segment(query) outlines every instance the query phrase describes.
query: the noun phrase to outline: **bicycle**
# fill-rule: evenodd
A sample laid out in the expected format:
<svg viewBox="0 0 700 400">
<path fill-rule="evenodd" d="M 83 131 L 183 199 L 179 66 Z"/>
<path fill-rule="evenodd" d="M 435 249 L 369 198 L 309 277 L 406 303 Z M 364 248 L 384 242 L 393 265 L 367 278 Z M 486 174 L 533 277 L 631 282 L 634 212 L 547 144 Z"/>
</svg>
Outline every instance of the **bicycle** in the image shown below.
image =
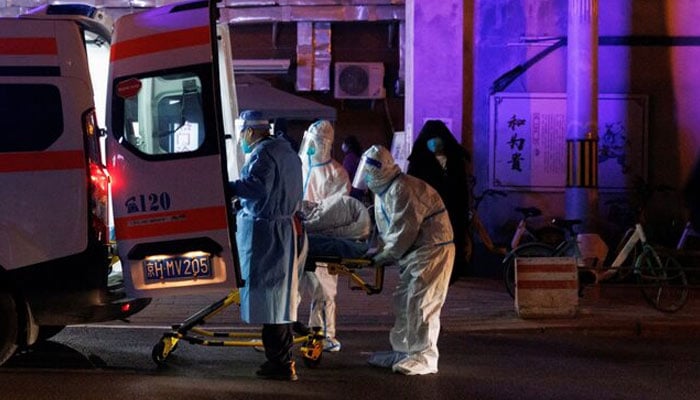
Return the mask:
<svg viewBox="0 0 700 400">
<path fill-rule="evenodd" d="M 488 231 L 482 222 L 478 213 L 478 208 L 481 202 L 486 198 L 490 196 L 497 196 L 504 197 L 508 195 L 505 192 L 492 189 L 487 189 L 479 195 L 473 196 L 474 200 L 474 206 L 469 215 L 469 235 L 467 235 L 467 259 L 471 260 L 473 252 L 473 236 L 478 236 L 485 248 L 491 253 L 503 256 L 507 254 L 508 250 L 517 247 L 522 243 L 534 241 L 548 243 L 554 245 L 564 241 L 564 233 L 562 230 L 552 226 L 543 226 L 533 231 L 528 224 L 530 218 L 537 217 L 542 215 L 542 211 L 535 207 L 516 207 L 514 210 L 522 214 L 510 242 L 510 247 L 500 246 L 495 244 Z"/>
<path fill-rule="evenodd" d="M 674 312 L 679 310 L 687 303 L 688 291 L 688 282 L 684 269 L 673 256 L 664 254 L 663 258 L 648 242 L 642 225 L 638 222 L 624 235 L 616 252 L 614 260 L 609 267 L 601 268 L 598 264 L 601 260 L 589 260 L 582 257 L 577 236 L 573 229 L 574 226 L 580 224 L 581 220 L 570 220 L 562 219 L 553 221 L 554 224 L 563 228 L 569 233 L 567 240 L 555 247 L 540 243 L 527 243 L 512 250 L 506 257 L 509 261 L 505 267 L 512 269 L 513 276 L 515 260 L 518 257 L 545 257 L 572 256 L 576 258 L 579 271 L 593 271 L 595 284 L 610 280 L 614 276 L 628 269 L 634 276 L 639 285 L 643 296 L 648 303 L 657 309 L 664 312 Z M 632 258 L 633 262 L 629 267 L 624 266 L 625 261 Z M 511 286 L 514 292 L 516 283 L 514 278 Z M 580 293 L 583 286 L 579 286 Z"/>
<path fill-rule="evenodd" d="M 687 222 L 682 232 L 676 245 L 676 250 L 681 251 L 686 250 L 688 242 L 693 238 L 700 238 L 700 233 L 692 227 L 691 222 Z"/>
</svg>

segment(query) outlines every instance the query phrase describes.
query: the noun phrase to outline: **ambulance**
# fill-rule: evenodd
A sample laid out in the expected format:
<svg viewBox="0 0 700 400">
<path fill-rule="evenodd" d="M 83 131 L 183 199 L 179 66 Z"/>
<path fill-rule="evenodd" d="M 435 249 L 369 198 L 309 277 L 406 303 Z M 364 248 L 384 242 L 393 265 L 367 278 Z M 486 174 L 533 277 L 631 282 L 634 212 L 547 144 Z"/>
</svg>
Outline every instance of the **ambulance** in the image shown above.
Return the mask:
<svg viewBox="0 0 700 400">
<path fill-rule="evenodd" d="M 108 66 L 111 25 L 106 15 L 94 7 L 83 5 L 44 6 L 18 18 L 0 18 L 0 365 L 7 361 L 17 349 L 50 337 L 67 325 L 122 319 L 144 308 L 150 300 L 127 298 L 120 278 L 111 267 L 113 257 L 109 234 L 108 175 L 100 148 L 101 131 L 97 116 L 103 116 L 106 98 L 106 78 L 101 95 L 91 80 L 91 69 Z M 101 60 L 91 60 L 101 54 L 105 57 Z M 96 110 L 96 104 L 101 102 L 102 110 Z"/>
<path fill-rule="evenodd" d="M 108 115 L 107 165 L 111 179 L 115 232 L 127 293 L 138 298 L 146 298 L 218 291 L 229 291 L 242 285 L 235 243 L 235 212 L 226 184 L 238 176 L 239 159 L 235 142 L 235 119 L 238 114 L 233 73 L 228 22 L 217 23 L 219 12 L 215 1 L 191 1 L 171 4 L 119 18 L 115 23 L 110 59 L 108 97 L 111 102 Z"/>
</svg>

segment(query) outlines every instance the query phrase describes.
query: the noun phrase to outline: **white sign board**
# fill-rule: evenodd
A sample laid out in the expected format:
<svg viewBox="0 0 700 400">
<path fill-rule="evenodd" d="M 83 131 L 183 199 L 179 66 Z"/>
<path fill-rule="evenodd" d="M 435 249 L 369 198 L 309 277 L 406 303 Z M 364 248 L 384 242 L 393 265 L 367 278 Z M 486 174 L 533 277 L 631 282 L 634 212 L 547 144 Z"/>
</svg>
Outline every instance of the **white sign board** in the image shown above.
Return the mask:
<svg viewBox="0 0 700 400">
<path fill-rule="evenodd" d="M 407 172 L 408 162 L 408 157 L 412 149 L 412 138 L 404 131 L 395 131 L 393 137 L 391 147 L 391 152 L 394 159 L 396 163 L 400 167 L 403 172 Z"/>
<path fill-rule="evenodd" d="M 566 93 L 499 93 L 491 97 L 490 118 L 490 162 L 489 180 L 492 187 L 500 189 L 530 191 L 557 191 L 565 189 L 567 166 L 566 143 Z M 598 143 L 598 188 L 605 190 L 619 190 L 630 188 L 635 177 L 646 178 L 647 164 L 647 135 L 648 97 L 640 95 L 621 95 L 605 94 L 599 96 Z"/>
</svg>

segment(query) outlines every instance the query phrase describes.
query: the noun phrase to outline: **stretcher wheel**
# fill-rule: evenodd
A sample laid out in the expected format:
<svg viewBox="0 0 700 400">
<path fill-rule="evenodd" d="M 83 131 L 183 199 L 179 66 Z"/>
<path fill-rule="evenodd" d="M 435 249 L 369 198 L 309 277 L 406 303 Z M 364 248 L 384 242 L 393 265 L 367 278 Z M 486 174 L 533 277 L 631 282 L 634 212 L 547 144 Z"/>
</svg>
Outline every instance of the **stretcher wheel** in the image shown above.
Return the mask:
<svg viewBox="0 0 700 400">
<path fill-rule="evenodd" d="M 315 337 L 312 337 L 304 343 L 301 347 L 302 359 L 305 366 L 309 368 L 313 368 L 317 367 L 320 363 L 323 355 L 323 340 Z"/>
<path fill-rule="evenodd" d="M 152 359 L 156 365 L 160 367 L 164 366 L 167 358 L 177 347 L 178 343 L 178 339 L 173 337 L 163 337 L 159 342 L 155 344 L 152 350 Z"/>
</svg>

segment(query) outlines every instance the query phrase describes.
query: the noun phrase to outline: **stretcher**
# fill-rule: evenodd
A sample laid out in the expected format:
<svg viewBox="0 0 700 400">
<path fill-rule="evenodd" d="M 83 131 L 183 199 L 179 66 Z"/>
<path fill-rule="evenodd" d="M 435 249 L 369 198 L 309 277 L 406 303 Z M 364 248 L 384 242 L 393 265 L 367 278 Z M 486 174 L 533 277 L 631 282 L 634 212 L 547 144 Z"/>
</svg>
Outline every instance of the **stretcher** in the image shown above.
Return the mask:
<svg viewBox="0 0 700 400">
<path fill-rule="evenodd" d="M 200 327 L 220 312 L 232 305 L 240 305 L 240 297 L 238 289 L 234 289 L 221 299 L 195 313 L 179 324 L 173 325 L 170 331 L 164 333 L 161 338 L 154 346 L 152 350 L 152 360 L 160 367 L 164 366 L 169 355 L 175 351 L 181 340 L 194 345 L 244 347 L 260 348 L 263 346 L 260 332 L 218 332 L 205 329 Z M 350 278 L 351 290 L 363 290 L 369 295 L 378 294 L 382 291 L 384 276 L 384 266 L 378 265 L 373 265 L 371 260 L 367 259 L 344 258 L 337 256 L 316 256 L 305 270 L 313 270 L 313 268 L 327 268 L 330 274 L 344 275 Z M 312 368 L 318 366 L 322 358 L 325 335 L 320 327 L 308 327 L 298 322 L 294 322 L 294 345 L 300 345 L 300 354 L 305 366 Z M 375 268 L 373 283 L 366 281 L 359 273 L 363 268 Z"/>
</svg>

